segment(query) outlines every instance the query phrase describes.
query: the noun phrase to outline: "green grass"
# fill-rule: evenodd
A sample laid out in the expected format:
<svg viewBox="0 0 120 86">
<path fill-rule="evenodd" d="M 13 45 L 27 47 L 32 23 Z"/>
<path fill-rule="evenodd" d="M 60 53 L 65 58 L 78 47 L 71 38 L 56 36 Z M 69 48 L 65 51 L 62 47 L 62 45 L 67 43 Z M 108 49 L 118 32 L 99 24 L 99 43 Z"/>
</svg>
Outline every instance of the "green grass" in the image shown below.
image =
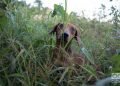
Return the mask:
<svg viewBox="0 0 120 86">
<path fill-rule="evenodd" d="M 55 86 L 59 84 L 61 86 L 81 86 L 87 83 L 87 81 L 90 77 L 94 77 L 96 79 L 110 75 L 111 71 L 109 70 L 109 66 L 111 66 L 112 60 L 108 58 L 110 58 L 115 55 L 113 55 L 110 50 L 107 53 L 106 49 L 111 48 L 115 48 L 116 49 L 120 47 L 118 44 L 120 43 L 119 41 L 112 38 L 112 31 L 114 25 L 108 22 L 99 22 L 96 20 L 89 20 L 83 17 L 78 18 L 75 14 L 69 14 L 71 15 L 66 14 L 68 18 L 67 18 L 66 22 L 71 22 L 77 26 L 80 30 L 81 34 L 81 47 L 78 47 L 75 40 L 73 40 L 72 45 L 72 49 L 76 51 L 78 53 L 84 53 L 88 59 L 91 63 L 94 59 L 95 60 L 95 64 L 103 66 L 102 67 L 102 69 L 103 75 L 97 75 L 95 69 L 92 65 L 87 64 L 83 66 L 82 67 L 82 71 L 81 69 L 77 69 L 73 66 L 63 67 L 58 67 L 53 64 L 52 57 L 52 50 L 55 46 L 55 37 L 51 35 L 47 34 L 51 31 L 55 24 L 62 21 L 61 15 L 56 15 L 55 17 L 51 17 L 51 16 L 50 12 L 49 15 L 45 9 L 44 9 L 39 12 L 37 8 L 30 8 L 27 6 L 22 6 L 18 4 L 13 5 L 12 1 L 7 7 L 7 10 L 5 10 L 1 9 L 2 20 L 4 21 L 0 21 L 0 86 Z M 33 19 L 35 15 L 40 15 L 42 16 L 40 20 Z M 86 50 L 82 50 L 83 47 Z"/>
</svg>

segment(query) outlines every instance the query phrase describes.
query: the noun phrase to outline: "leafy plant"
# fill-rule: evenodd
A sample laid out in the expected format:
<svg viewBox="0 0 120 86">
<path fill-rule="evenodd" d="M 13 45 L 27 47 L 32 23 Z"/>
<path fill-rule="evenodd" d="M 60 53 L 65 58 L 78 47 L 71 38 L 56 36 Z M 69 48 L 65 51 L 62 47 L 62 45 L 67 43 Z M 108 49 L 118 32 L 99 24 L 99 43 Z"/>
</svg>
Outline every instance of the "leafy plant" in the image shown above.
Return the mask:
<svg viewBox="0 0 120 86">
<path fill-rule="evenodd" d="M 72 12 L 69 16 L 67 13 L 67 0 L 65 0 L 66 6 L 65 4 L 65 9 L 63 6 L 55 4 L 52 16 L 49 16 L 49 15 L 51 11 L 49 8 L 44 8 L 43 6 L 38 15 L 38 7 L 31 7 L 24 2 L 25 1 L 7 0 L 3 0 L 1 1 L 0 2 L 0 85 L 5 86 L 39 86 L 55 86 L 57 85 L 64 86 L 68 85 L 73 86 L 85 85 L 87 84 L 87 80 L 92 78 L 93 77 L 96 79 L 109 75 L 110 71 L 109 67 L 113 64 L 113 72 L 119 72 L 119 55 L 115 55 L 120 53 L 116 50 L 119 50 L 120 44 L 118 39 L 116 40 L 113 36 L 113 30 L 115 25 L 110 22 L 105 22 L 99 21 L 95 19 L 90 20 L 84 16 L 78 16 L 76 13 Z M 49 35 L 48 33 L 53 27 L 57 22 L 63 22 L 65 23 L 70 22 L 76 25 L 80 30 L 81 42 L 83 42 L 80 47 L 78 47 L 75 41 L 76 40 L 73 40 L 71 48 L 77 53 L 81 53 L 85 55 L 87 59 L 90 63 L 100 65 L 102 72 L 106 75 L 97 75 L 97 73 L 95 69 L 92 65 L 88 64 L 86 64 L 83 66 L 78 66 L 78 68 L 75 67 L 71 65 L 67 67 L 59 67 L 53 64 L 52 58 L 53 54 L 52 51 L 55 45 L 55 37 Z M 113 14 L 112 15 L 117 12 L 118 15 L 119 11 L 120 10 L 114 10 Z M 119 23 L 117 20 L 116 22 L 118 26 L 117 29 L 119 27 Z M 80 48 L 83 52 L 79 52 Z M 119 16 L 117 16 L 117 17 L 119 21 Z"/>
</svg>

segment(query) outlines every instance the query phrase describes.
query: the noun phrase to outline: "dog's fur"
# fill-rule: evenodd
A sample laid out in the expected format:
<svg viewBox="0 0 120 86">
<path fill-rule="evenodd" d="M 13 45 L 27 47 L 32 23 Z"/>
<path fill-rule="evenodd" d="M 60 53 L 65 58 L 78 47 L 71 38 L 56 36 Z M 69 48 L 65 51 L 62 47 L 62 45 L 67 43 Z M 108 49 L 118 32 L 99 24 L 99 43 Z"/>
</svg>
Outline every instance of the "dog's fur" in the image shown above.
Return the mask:
<svg viewBox="0 0 120 86">
<path fill-rule="evenodd" d="M 63 66 L 74 65 L 80 65 L 84 64 L 85 60 L 84 61 L 84 56 L 82 55 L 73 53 L 71 47 L 71 42 L 73 38 L 76 39 L 76 40 L 79 46 L 80 44 L 80 35 L 79 31 L 75 25 L 71 24 L 67 24 L 65 25 L 61 23 L 58 23 L 53 29 L 50 33 L 52 34 L 52 33 L 54 34 L 55 32 L 56 36 L 56 46 L 53 51 L 53 55 L 54 59 L 53 60 L 55 64 L 58 64 Z"/>
<path fill-rule="evenodd" d="M 79 53 L 80 54 L 76 54 L 76 53 L 72 51 L 71 46 L 71 42 L 74 38 L 76 40 L 79 46 L 80 46 L 80 32 L 75 25 L 71 24 L 67 24 L 65 25 L 61 23 L 57 23 L 59 24 L 55 25 L 53 29 L 50 33 L 50 34 L 54 33 L 52 34 L 56 34 L 56 45 L 53 51 L 53 60 L 52 60 L 55 65 L 56 67 L 56 65 L 59 66 L 65 66 L 63 67 L 70 66 L 75 66 L 76 69 L 78 69 L 78 71 L 82 71 L 79 69 L 81 69 L 81 65 L 83 66 L 85 64 L 90 64 L 87 60 L 86 62 L 84 55 Z M 96 80 L 96 78 L 92 76 L 91 78 L 91 76 L 87 76 L 87 78 L 86 79 L 89 84 L 93 84 Z M 100 67 L 94 64 L 93 65 L 91 64 L 96 70 L 96 72 L 99 76 L 100 74 Z"/>
</svg>

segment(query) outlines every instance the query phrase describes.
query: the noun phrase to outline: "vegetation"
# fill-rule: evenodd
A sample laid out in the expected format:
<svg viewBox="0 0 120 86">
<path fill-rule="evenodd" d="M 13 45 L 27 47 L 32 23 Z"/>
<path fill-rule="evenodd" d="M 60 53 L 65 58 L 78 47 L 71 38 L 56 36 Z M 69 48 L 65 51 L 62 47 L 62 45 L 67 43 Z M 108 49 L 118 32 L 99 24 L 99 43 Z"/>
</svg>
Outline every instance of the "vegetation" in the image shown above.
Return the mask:
<svg viewBox="0 0 120 86">
<path fill-rule="evenodd" d="M 76 13 L 72 12 L 69 14 L 66 13 L 67 8 L 64 9 L 61 5 L 55 5 L 54 7 L 54 11 L 53 11 L 48 8 L 46 8 L 42 7 L 42 4 L 40 0 L 36 0 L 36 3 L 38 3 L 38 7 L 32 7 L 28 5 L 23 1 L 11 0 L 4 0 L 0 1 L 0 86 L 55 86 L 59 84 L 61 86 L 80 86 L 85 85 L 90 77 L 94 77 L 96 79 L 100 79 L 104 77 L 109 76 L 113 73 L 120 72 L 120 23 L 119 25 L 120 19 L 120 10 L 114 7 L 111 8 L 111 14 L 113 18 L 111 21 L 105 21 L 107 22 L 96 20 L 98 19 L 91 19 L 93 20 L 88 19 L 83 16 L 78 16 Z M 85 54 L 89 61 L 96 62 L 94 63 L 101 66 L 101 75 L 97 75 L 97 74 L 93 66 L 88 64 L 82 67 L 83 71 L 78 71 L 73 67 L 56 67 L 52 62 L 52 50 L 55 45 L 55 37 L 51 36 L 48 34 L 55 24 L 59 23 L 57 22 L 70 22 L 74 24 L 80 29 L 81 35 L 81 47 L 76 46 L 78 45 L 73 40 L 73 43 L 72 48 L 77 51 L 76 52 L 80 53 L 80 52 Z M 67 0 L 65 0 L 66 5 L 67 4 Z M 101 17 L 104 18 L 106 17 Z"/>
</svg>

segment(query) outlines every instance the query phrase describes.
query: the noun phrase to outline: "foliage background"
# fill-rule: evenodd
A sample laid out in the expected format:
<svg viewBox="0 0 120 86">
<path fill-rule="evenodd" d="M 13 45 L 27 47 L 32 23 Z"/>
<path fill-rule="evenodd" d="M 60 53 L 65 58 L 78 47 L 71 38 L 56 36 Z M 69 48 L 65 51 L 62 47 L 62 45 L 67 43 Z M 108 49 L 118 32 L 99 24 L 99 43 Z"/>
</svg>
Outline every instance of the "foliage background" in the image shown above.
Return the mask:
<svg viewBox="0 0 120 86">
<path fill-rule="evenodd" d="M 54 86 L 58 85 L 62 86 L 71 85 L 69 86 L 83 85 L 87 83 L 88 76 L 98 77 L 96 78 L 99 79 L 108 76 L 113 72 L 120 72 L 120 36 L 120 24 L 119 26 L 120 18 L 120 10 L 115 8 L 116 7 L 111 7 L 111 11 L 110 15 L 112 16 L 112 19 L 105 22 L 100 20 L 102 15 L 100 16 L 99 20 L 95 19 L 88 19 L 83 16 L 78 16 L 76 13 L 72 12 L 68 15 L 61 5 L 56 5 L 54 6 L 54 10 L 47 8 L 42 7 L 42 2 L 39 0 L 35 0 L 38 5 L 37 7 L 32 7 L 28 5 L 25 4 L 27 3 L 23 1 L 11 0 L 3 0 L 1 1 L 0 2 L 0 85 L 3 86 L 17 86 L 15 85 L 24 86 Z M 72 46 L 73 50 L 74 50 L 79 53 L 82 52 L 82 47 L 86 49 L 88 51 L 84 53 L 86 56 L 90 54 L 92 56 L 87 58 L 94 58 L 95 64 L 101 65 L 102 69 L 101 73 L 103 74 L 101 75 L 96 75 L 96 72 L 93 66 L 89 65 L 83 67 L 83 71 L 77 73 L 77 75 L 72 73 L 75 70 L 74 67 L 57 67 L 53 68 L 54 64 L 52 64 L 52 49 L 55 45 L 55 40 L 54 36 L 51 36 L 48 34 L 50 30 L 52 30 L 53 26 L 60 22 L 70 22 L 74 24 L 80 29 L 81 33 L 81 47 L 78 47 L 75 41 L 73 41 L 73 45 Z M 102 18 L 105 18 L 104 13 Z M 104 5 L 102 5 L 102 8 L 104 8 Z"/>
</svg>

